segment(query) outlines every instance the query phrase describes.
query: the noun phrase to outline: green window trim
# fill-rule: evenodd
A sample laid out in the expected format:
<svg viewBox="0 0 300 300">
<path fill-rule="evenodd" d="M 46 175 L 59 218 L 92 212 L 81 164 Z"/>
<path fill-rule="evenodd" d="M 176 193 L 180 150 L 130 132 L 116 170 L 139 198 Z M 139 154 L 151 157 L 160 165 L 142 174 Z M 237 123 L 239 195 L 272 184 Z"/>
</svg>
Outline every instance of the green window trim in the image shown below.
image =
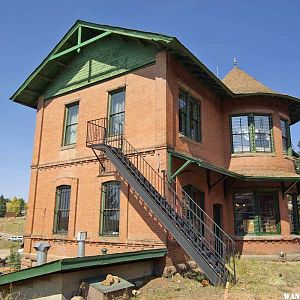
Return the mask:
<svg viewBox="0 0 300 300">
<path fill-rule="evenodd" d="M 276 235 L 281 234 L 280 216 L 279 205 L 278 192 L 262 191 L 240 191 L 233 194 L 234 218 L 234 222 L 235 234 L 238 236 L 252 236 L 261 236 Z M 238 197 L 244 195 L 245 199 L 252 200 L 252 204 L 248 201 L 238 200 Z M 268 194 L 273 197 L 266 206 L 267 200 L 262 197 L 268 196 Z M 242 207 L 246 207 L 244 211 L 240 212 L 238 207 Z M 252 211 L 250 210 L 252 205 Z M 273 200 L 273 205 L 271 205 Z"/>
<path fill-rule="evenodd" d="M 241 153 L 273 153 L 275 148 L 274 143 L 273 129 L 272 116 L 271 114 L 246 114 L 230 115 L 230 126 L 231 148 L 232 153 L 236 154 Z M 258 122 L 261 125 L 257 126 Z M 267 124 L 267 128 L 265 127 Z"/>
<path fill-rule="evenodd" d="M 55 203 L 54 219 L 53 226 L 53 233 L 58 234 L 68 234 L 69 218 L 70 207 L 71 187 L 70 185 L 61 185 L 56 188 Z"/>
<path fill-rule="evenodd" d="M 282 136 L 282 141 L 283 153 L 288 156 L 292 156 L 292 145 L 291 140 L 290 125 L 288 121 L 284 119 L 282 119 L 280 120 Z"/>
<path fill-rule="evenodd" d="M 64 124 L 63 141 L 62 146 L 67 146 L 76 144 L 77 140 L 77 136 L 78 118 L 79 107 L 79 103 L 78 101 L 73 103 L 65 105 L 65 120 Z"/>
<path fill-rule="evenodd" d="M 101 193 L 101 198 L 100 221 L 100 225 L 99 232 L 100 236 L 107 237 L 119 237 L 120 211 L 120 197 L 121 183 L 118 181 L 110 181 L 102 184 Z"/>
<path fill-rule="evenodd" d="M 179 93 L 179 132 L 185 136 L 198 142 L 202 141 L 201 140 L 201 109 L 200 102 L 192 96 L 187 92 L 180 88 Z"/>
</svg>

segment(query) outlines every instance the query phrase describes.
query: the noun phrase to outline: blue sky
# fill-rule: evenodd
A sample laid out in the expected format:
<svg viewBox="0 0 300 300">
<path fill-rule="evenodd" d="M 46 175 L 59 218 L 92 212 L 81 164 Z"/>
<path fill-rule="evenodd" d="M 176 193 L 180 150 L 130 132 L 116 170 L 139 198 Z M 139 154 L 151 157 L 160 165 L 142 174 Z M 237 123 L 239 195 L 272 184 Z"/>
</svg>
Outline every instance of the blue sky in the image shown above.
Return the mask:
<svg viewBox="0 0 300 300">
<path fill-rule="evenodd" d="M 49 52 L 76 20 L 81 19 L 102 24 L 106 24 L 162 33 L 175 36 L 182 42 L 209 68 L 215 73 L 217 66 L 221 79 L 233 67 L 233 55 L 237 58 L 238 66 L 276 91 L 300 97 L 300 61 L 299 57 L 300 37 L 299 33 L 300 23 L 300 1 L 265 0 L 239 1 L 227 0 L 211 1 L 167 1 L 130 1 L 92 1 L 64 0 L 40 1 L 29 0 L 25 1 L 1 0 L 0 19 L 0 145 L 0 193 L 8 197 L 17 196 L 27 198 L 29 189 L 30 169 L 35 121 L 35 110 L 13 103 L 8 99 L 33 70 Z M 292 127 L 293 144 L 300 140 L 300 123 Z"/>
</svg>

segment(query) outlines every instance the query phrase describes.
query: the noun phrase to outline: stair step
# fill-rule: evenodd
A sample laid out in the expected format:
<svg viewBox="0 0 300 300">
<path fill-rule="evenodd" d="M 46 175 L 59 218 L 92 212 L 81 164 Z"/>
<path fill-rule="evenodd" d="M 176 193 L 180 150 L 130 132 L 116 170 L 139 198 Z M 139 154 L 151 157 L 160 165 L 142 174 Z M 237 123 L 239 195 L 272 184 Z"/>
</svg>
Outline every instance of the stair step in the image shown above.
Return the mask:
<svg viewBox="0 0 300 300">
<path fill-rule="evenodd" d="M 186 239 L 194 248 L 199 254 L 199 255 L 205 259 L 212 270 L 217 273 L 225 283 L 228 272 L 222 260 L 215 251 L 212 250 L 208 242 L 199 230 L 199 226 L 194 223 L 184 215 L 180 215 L 174 208 L 157 190 L 138 168 L 135 164 L 139 163 L 144 158 L 140 157 L 135 161 L 136 157 L 127 157 L 122 151 L 122 149 L 114 147 L 110 147 L 110 148 L 115 156 L 135 179 L 138 184 L 144 189 L 150 197 L 158 206 L 163 213 L 186 238 Z M 151 176 L 156 175 L 154 169 L 143 169 L 144 173 L 150 172 Z M 147 168 L 146 162 L 143 168 Z"/>
</svg>

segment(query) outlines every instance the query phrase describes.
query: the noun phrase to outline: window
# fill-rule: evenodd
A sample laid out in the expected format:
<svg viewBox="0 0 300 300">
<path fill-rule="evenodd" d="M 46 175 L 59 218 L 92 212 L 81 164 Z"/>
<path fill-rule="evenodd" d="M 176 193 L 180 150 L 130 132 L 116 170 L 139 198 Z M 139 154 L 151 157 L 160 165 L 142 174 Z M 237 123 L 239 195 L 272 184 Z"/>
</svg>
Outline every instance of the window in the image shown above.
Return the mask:
<svg viewBox="0 0 300 300">
<path fill-rule="evenodd" d="M 290 133 L 290 129 L 288 121 L 280 119 L 281 124 L 282 138 L 283 150 L 284 154 L 289 155 L 291 155 L 291 142 Z"/>
<path fill-rule="evenodd" d="M 235 193 L 233 197 L 234 208 L 235 226 L 235 233 L 238 235 L 255 234 L 259 235 L 270 234 L 280 234 L 280 227 L 279 206 L 277 194 L 276 192 L 258 192 L 251 191 L 247 192 Z"/>
<path fill-rule="evenodd" d="M 54 230 L 53 228 L 54 233 L 65 234 L 69 233 L 68 232 L 69 214 L 70 202 L 71 186 L 67 185 L 63 185 L 56 188 L 56 202 L 55 211 L 54 226 Z"/>
<path fill-rule="evenodd" d="M 110 93 L 110 101 L 109 106 L 110 104 L 109 113 L 109 135 L 111 136 L 119 134 L 122 134 L 124 131 L 125 108 L 125 90 L 121 90 Z"/>
<path fill-rule="evenodd" d="M 233 153 L 258 152 L 273 152 L 272 126 L 271 117 L 270 115 L 255 115 L 251 114 L 249 115 L 245 115 L 235 116 L 231 117 L 231 127 L 232 145 L 232 149 Z"/>
<path fill-rule="evenodd" d="M 65 146 L 73 144 L 77 143 L 76 142 L 77 134 L 78 114 L 79 104 L 77 103 L 73 103 L 73 104 L 66 106 L 66 116 L 65 121 L 64 140 L 63 145 Z"/>
<path fill-rule="evenodd" d="M 198 101 L 192 97 L 187 93 L 181 90 L 179 92 L 179 132 L 188 137 L 196 141 L 200 141 L 200 105 Z"/>
<path fill-rule="evenodd" d="M 236 117 L 232 117 L 231 119 L 232 135 L 233 148 L 233 152 L 236 153 L 250 152 L 250 133 L 248 120 L 248 116 L 238 116 Z"/>
<path fill-rule="evenodd" d="M 119 229 L 120 207 L 120 186 L 121 188 L 120 182 L 107 182 L 102 185 L 102 196 L 101 211 L 100 218 L 101 216 L 100 225 L 100 234 L 103 236 L 119 236 Z"/>
</svg>

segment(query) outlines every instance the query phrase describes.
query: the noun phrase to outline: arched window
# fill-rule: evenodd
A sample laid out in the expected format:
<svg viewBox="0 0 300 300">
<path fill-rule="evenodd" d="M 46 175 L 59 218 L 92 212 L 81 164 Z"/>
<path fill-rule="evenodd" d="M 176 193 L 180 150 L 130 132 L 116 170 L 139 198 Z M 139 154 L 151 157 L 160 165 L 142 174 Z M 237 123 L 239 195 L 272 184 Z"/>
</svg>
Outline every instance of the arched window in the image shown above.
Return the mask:
<svg viewBox="0 0 300 300">
<path fill-rule="evenodd" d="M 187 185 L 183 187 L 183 189 L 189 197 L 186 197 L 186 198 L 183 205 L 183 212 L 186 217 L 188 221 L 192 223 L 198 232 L 199 231 L 203 236 L 204 234 L 204 212 L 203 214 L 204 208 L 204 193 L 199 190 L 192 185 Z"/>
<path fill-rule="evenodd" d="M 115 236 L 113 237 L 119 236 L 119 230 L 120 208 L 120 190 L 121 186 L 120 182 L 116 181 L 107 182 L 102 184 L 102 199 L 101 203 L 100 224 L 100 235 L 105 236 Z"/>
<path fill-rule="evenodd" d="M 63 234 L 67 234 L 68 232 L 69 215 L 70 207 L 70 202 L 71 186 L 67 185 L 61 185 L 56 188 L 56 203 L 55 207 L 54 226 L 53 231 L 54 233 Z"/>
</svg>

